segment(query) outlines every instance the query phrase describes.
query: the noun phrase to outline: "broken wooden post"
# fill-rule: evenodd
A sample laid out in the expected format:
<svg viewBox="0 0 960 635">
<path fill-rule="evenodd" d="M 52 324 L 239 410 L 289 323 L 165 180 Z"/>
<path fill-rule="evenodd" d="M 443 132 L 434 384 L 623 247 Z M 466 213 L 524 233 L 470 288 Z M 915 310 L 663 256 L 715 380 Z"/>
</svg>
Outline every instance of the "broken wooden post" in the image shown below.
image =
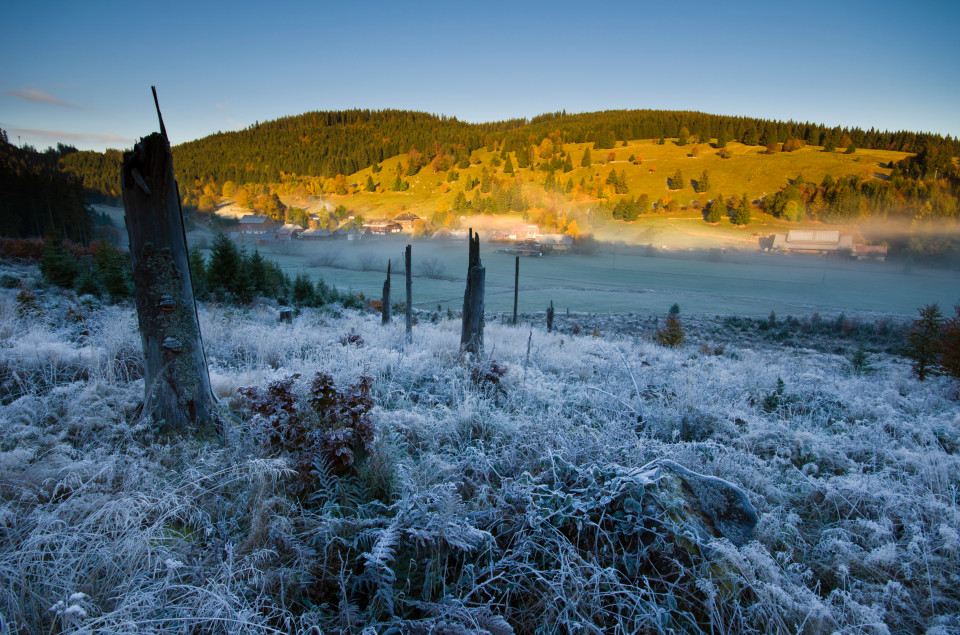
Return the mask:
<svg viewBox="0 0 960 635">
<path fill-rule="evenodd" d="M 136 306 L 144 356 L 145 378 L 144 414 L 161 423 L 160 432 L 184 431 L 213 420 L 215 401 L 211 388 L 192 287 L 183 219 L 170 146 L 161 117 L 160 122 L 161 132 L 142 138 L 133 150 L 124 154 L 122 169 L 122 191 L 132 264 Z"/>
<path fill-rule="evenodd" d="M 549 308 L 547 310 L 547 325 L 548 333 L 552 332 L 555 312 L 552 300 L 551 299 Z"/>
<path fill-rule="evenodd" d="M 279 315 L 278 322 L 283 323 L 292 324 L 292 309 L 288 307 L 281 307 L 279 310 Z"/>
<path fill-rule="evenodd" d="M 391 261 L 388 259 L 387 277 L 383 284 L 382 305 L 382 324 L 385 325 L 389 323 L 391 318 L 390 294 L 391 280 Z"/>
<path fill-rule="evenodd" d="M 461 350 L 475 355 L 479 354 L 483 346 L 485 269 L 481 264 L 480 258 L 479 235 L 473 233 L 471 228 L 469 234 L 469 255 L 462 323 Z"/>
<path fill-rule="evenodd" d="M 412 308 L 412 264 L 411 245 L 407 244 L 405 251 L 405 269 L 406 311 L 405 315 L 406 321 L 406 335 L 407 341 L 412 341 L 412 327 L 413 323 Z"/>
<path fill-rule="evenodd" d="M 515 285 L 514 294 L 513 315 L 512 324 L 517 325 L 518 301 L 519 275 L 520 256 L 516 256 L 515 267 Z"/>
</svg>

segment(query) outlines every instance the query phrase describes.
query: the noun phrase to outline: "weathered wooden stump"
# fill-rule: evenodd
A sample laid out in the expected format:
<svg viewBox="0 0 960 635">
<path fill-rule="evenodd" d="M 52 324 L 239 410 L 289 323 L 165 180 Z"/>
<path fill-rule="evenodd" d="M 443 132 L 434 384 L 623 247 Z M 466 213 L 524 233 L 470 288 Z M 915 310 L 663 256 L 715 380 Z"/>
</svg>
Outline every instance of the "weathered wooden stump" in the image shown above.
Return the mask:
<svg viewBox="0 0 960 635">
<path fill-rule="evenodd" d="M 517 324 L 518 308 L 519 273 L 520 267 L 520 257 L 516 255 L 515 268 L 515 282 L 514 297 L 513 312 L 512 323 L 514 326 Z"/>
<path fill-rule="evenodd" d="M 469 255 L 462 323 L 461 351 L 479 354 L 483 347 L 484 309 L 485 269 L 480 262 L 479 235 L 473 233 L 471 227 L 469 235 Z"/>
<path fill-rule="evenodd" d="M 405 323 L 407 341 L 412 341 L 412 328 L 413 324 L 412 303 L 412 250 L 411 245 L 407 244 L 405 251 L 405 278 L 406 302 L 405 313 L 406 325 Z"/>
<path fill-rule="evenodd" d="M 391 300 L 390 296 L 391 286 L 391 261 L 388 259 L 387 277 L 383 284 L 382 303 L 382 325 L 385 325 L 389 323 L 391 319 L 391 308 L 390 304 Z"/>
<path fill-rule="evenodd" d="M 161 133 L 154 133 L 142 139 L 131 152 L 125 152 L 122 169 L 122 190 L 132 263 L 136 305 L 145 365 L 144 414 L 152 416 L 160 425 L 160 432 L 183 431 L 196 428 L 213 421 L 215 401 L 210 385 L 191 281 L 186 241 L 170 146 L 161 120 Z"/>
</svg>

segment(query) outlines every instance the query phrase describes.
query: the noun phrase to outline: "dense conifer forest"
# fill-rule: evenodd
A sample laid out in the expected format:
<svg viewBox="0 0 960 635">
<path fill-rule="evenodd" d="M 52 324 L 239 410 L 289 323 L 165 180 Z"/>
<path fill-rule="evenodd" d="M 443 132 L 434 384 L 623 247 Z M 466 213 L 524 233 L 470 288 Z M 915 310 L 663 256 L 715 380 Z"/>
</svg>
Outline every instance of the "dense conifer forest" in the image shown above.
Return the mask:
<svg viewBox="0 0 960 635">
<path fill-rule="evenodd" d="M 19 238 L 49 235 L 84 242 L 92 238 L 94 227 L 94 215 L 84 206 L 84 191 L 76 177 L 59 169 L 59 161 L 77 150 L 62 144 L 40 153 L 29 147 L 19 148 L 9 143 L 6 132 L 0 130 L 0 228 L 0 236 Z"/>
</svg>

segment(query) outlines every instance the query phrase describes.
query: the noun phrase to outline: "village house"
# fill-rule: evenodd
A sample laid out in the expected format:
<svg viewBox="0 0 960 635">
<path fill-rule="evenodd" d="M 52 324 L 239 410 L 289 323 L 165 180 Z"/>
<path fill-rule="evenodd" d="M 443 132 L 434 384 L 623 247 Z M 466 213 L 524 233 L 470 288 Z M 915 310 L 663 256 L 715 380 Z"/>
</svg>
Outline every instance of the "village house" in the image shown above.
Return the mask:
<svg viewBox="0 0 960 635">
<path fill-rule="evenodd" d="M 513 228 L 507 236 L 507 239 L 516 241 L 537 240 L 540 236 L 538 225 L 531 224 L 529 225 L 520 225 Z"/>
<path fill-rule="evenodd" d="M 332 240 L 332 232 L 326 229 L 316 228 L 312 228 L 304 231 L 300 233 L 299 238 L 302 240 L 307 240 L 311 241 L 318 240 Z"/>
<path fill-rule="evenodd" d="M 568 251 L 572 250 L 574 243 L 572 236 L 565 234 L 542 234 L 536 242 L 543 250 L 558 251 Z"/>
<path fill-rule="evenodd" d="M 403 227 L 400 223 L 384 219 L 374 219 L 363 223 L 362 230 L 376 236 L 382 236 L 400 233 L 403 231 Z"/>
<path fill-rule="evenodd" d="M 849 235 L 841 235 L 839 231 L 831 230 L 791 230 L 786 234 L 775 234 L 769 248 L 770 250 L 797 253 L 853 253 L 853 237 Z"/>
<path fill-rule="evenodd" d="M 256 215 L 245 215 L 239 219 L 239 232 L 244 235 L 258 236 L 268 234 L 275 234 L 281 228 L 282 224 L 275 221 L 269 217 Z"/>
<path fill-rule="evenodd" d="M 881 261 L 885 261 L 887 255 L 888 247 L 885 245 L 870 245 L 856 244 L 854 246 L 853 255 L 859 260 L 871 259 Z"/>
<path fill-rule="evenodd" d="M 411 212 L 404 212 L 393 218 L 394 222 L 399 223 L 403 229 L 412 231 L 417 220 L 421 220 L 419 216 Z"/>
<path fill-rule="evenodd" d="M 298 238 L 304 230 L 298 225 L 288 223 L 279 228 L 276 232 L 276 240 L 292 240 Z"/>
</svg>

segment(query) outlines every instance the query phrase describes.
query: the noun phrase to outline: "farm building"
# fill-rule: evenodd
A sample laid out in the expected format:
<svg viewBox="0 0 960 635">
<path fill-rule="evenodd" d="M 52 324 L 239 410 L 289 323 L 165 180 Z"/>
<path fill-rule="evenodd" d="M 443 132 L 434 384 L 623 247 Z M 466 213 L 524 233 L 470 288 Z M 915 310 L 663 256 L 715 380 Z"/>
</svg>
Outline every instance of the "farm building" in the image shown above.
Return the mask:
<svg viewBox="0 0 960 635">
<path fill-rule="evenodd" d="M 400 223 L 384 219 L 375 219 L 363 223 L 362 228 L 363 232 L 368 232 L 373 235 L 388 235 L 402 233 L 403 227 Z"/>
<path fill-rule="evenodd" d="M 518 225 L 511 230 L 507 237 L 510 240 L 520 241 L 529 240 L 536 240 L 540 237 L 539 228 L 537 225 Z"/>
<path fill-rule="evenodd" d="M 404 212 L 393 218 L 394 222 L 399 223 L 404 230 L 412 230 L 416 221 L 421 220 L 419 216 L 411 212 Z"/>
<path fill-rule="evenodd" d="M 315 228 L 313 229 L 309 229 L 300 233 L 299 238 L 303 240 L 331 240 L 333 236 L 332 232 L 326 229 Z"/>
<path fill-rule="evenodd" d="M 849 235 L 841 235 L 839 231 L 831 230 L 791 230 L 786 234 L 775 234 L 769 248 L 774 251 L 778 250 L 782 251 L 800 253 L 828 253 L 853 252 L 853 237 Z"/>
<path fill-rule="evenodd" d="M 299 225 L 287 223 L 285 224 L 276 231 L 276 240 L 292 240 L 300 237 L 300 235 L 304 230 Z"/>
<path fill-rule="evenodd" d="M 565 234 L 542 234 L 537 241 L 540 247 L 546 250 L 559 251 L 568 251 L 573 249 L 573 237 Z"/>
<path fill-rule="evenodd" d="M 244 215 L 239 221 L 240 233 L 246 235 L 257 235 L 272 234 L 281 228 L 281 224 L 266 216 L 252 215 Z"/>
<path fill-rule="evenodd" d="M 853 254 L 858 260 L 874 259 L 880 261 L 885 261 L 888 249 L 886 245 L 866 245 L 859 244 L 854 245 Z"/>
</svg>

